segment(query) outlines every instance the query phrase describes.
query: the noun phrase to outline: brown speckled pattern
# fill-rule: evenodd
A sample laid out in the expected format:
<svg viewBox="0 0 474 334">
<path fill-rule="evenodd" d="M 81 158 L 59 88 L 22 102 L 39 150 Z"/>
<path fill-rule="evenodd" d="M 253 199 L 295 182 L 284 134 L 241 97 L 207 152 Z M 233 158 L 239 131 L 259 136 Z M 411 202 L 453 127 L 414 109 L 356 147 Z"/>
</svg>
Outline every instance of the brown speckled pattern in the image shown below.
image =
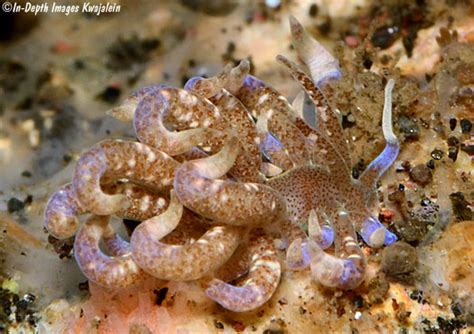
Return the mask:
<svg viewBox="0 0 474 334">
<path fill-rule="evenodd" d="M 108 195 L 101 189 L 101 182 L 108 183 L 120 179 L 125 178 L 138 184 L 144 184 L 152 189 L 165 191 L 171 189 L 175 171 L 179 163 L 166 154 L 153 149 L 146 145 L 135 142 L 112 140 L 105 140 L 92 148 L 81 156 L 75 169 L 72 183 L 75 192 L 81 204 L 90 212 L 101 215 L 110 215 L 130 205 L 125 195 L 120 194 L 114 195 Z"/>
<path fill-rule="evenodd" d="M 206 295 L 221 305 L 225 308 L 235 312 L 243 312 L 252 310 L 258 308 L 269 300 L 274 293 L 279 283 L 281 274 L 281 267 L 278 259 L 276 255 L 276 250 L 273 245 L 271 238 L 265 235 L 253 232 L 251 236 L 249 247 L 251 256 L 251 262 L 248 276 L 241 286 L 233 286 L 219 279 L 212 280 L 206 290 Z"/>
<path fill-rule="evenodd" d="M 93 215 L 80 229 L 76 237 L 74 245 L 75 255 L 76 260 L 84 274 L 92 281 L 103 286 L 111 288 L 124 288 L 135 284 L 145 277 L 145 273 L 136 264 L 132 259 L 130 251 L 126 252 L 122 248 L 117 256 L 109 256 L 103 253 L 99 246 L 99 242 L 105 234 L 111 235 L 110 229 L 112 228 L 108 225 L 109 216 L 97 216 Z"/>
<path fill-rule="evenodd" d="M 214 140 L 223 135 L 223 130 L 227 127 L 218 110 L 208 101 L 191 92 L 185 90 L 165 87 L 161 88 L 143 98 L 137 106 L 134 116 L 134 125 L 137 136 L 140 141 L 156 149 L 166 152 L 172 156 L 184 153 L 188 151 L 195 146 L 215 148 Z M 171 118 L 175 117 L 180 124 L 178 129 L 167 129 L 165 122 L 166 117 Z"/>
<path fill-rule="evenodd" d="M 69 238 L 75 234 L 79 225 L 78 215 L 86 211 L 85 210 L 77 199 L 72 189 L 72 184 L 68 183 L 51 195 L 46 206 L 44 216 L 44 224 L 48 231 L 50 233 L 57 238 L 63 239 L 64 238 Z"/>
<path fill-rule="evenodd" d="M 180 131 L 199 128 L 211 128 L 225 132 L 227 125 L 218 108 L 212 104 L 209 100 L 199 95 L 187 90 L 174 88 L 162 88 L 157 93 L 160 97 L 164 99 L 164 110 L 162 111 L 165 124 L 172 125 L 172 130 Z M 152 121 L 150 118 L 150 125 L 152 131 Z M 137 135 L 141 131 L 136 128 Z M 211 149 L 219 148 L 219 144 Z M 156 113 L 156 110 L 151 116 Z"/>
<path fill-rule="evenodd" d="M 193 92 L 205 98 L 209 98 L 215 95 L 220 91 L 225 88 L 227 82 L 231 79 L 230 76 L 232 68 L 231 64 L 227 64 L 222 71 L 218 74 L 214 76 L 209 78 L 195 77 L 190 79 L 185 85 L 185 89 Z"/>
<path fill-rule="evenodd" d="M 267 224 L 285 214 L 285 205 L 281 197 L 272 189 L 265 185 L 253 183 L 244 183 L 227 180 L 226 181 L 218 179 L 219 175 L 213 178 L 206 175 L 210 173 L 213 174 L 213 170 L 222 169 L 223 175 L 232 165 L 238 151 L 238 140 L 234 136 L 221 152 L 208 158 L 186 162 L 177 170 L 174 186 L 175 191 L 183 204 L 195 212 L 205 217 L 221 223 L 236 225 Z"/>
<path fill-rule="evenodd" d="M 241 148 L 241 151 L 236 160 L 230 172 L 236 178 L 244 182 L 258 182 L 262 180 L 259 174 L 261 161 L 261 155 L 257 141 L 258 135 L 251 117 L 244 105 L 233 95 L 229 92 L 242 85 L 243 80 L 248 73 L 249 65 L 248 61 L 241 61 L 239 65 L 231 70 L 227 70 L 217 76 L 207 79 L 197 77 L 189 80 L 185 88 L 196 93 L 204 98 L 208 98 L 219 110 L 229 127 L 234 130 L 238 137 Z"/>
<path fill-rule="evenodd" d="M 169 202 L 169 196 L 161 193 L 157 193 L 137 185 L 130 183 L 126 183 L 124 184 L 115 184 L 102 186 L 105 192 L 114 194 L 117 193 L 124 194 L 130 204 L 128 207 L 122 207 L 119 211 L 114 214 L 119 217 L 139 221 L 145 220 L 160 214 L 166 210 Z"/>
<path fill-rule="evenodd" d="M 229 282 L 237 279 L 248 273 L 250 265 L 250 253 L 251 249 L 250 249 L 248 244 L 248 240 L 243 240 L 240 244 L 236 250 L 233 254 L 225 264 L 218 268 L 214 274 L 214 277 L 219 279 L 225 282 Z"/>
<path fill-rule="evenodd" d="M 304 89 L 312 101 L 315 107 L 317 128 L 316 135 L 325 137 L 315 141 L 316 150 L 314 150 L 316 155 L 321 154 L 321 151 L 329 151 L 333 154 L 341 156 L 339 159 L 331 156 L 327 157 L 328 154 L 322 154 L 324 160 L 330 159 L 330 163 L 343 163 L 346 170 L 346 175 L 349 175 L 350 167 L 350 159 L 347 141 L 340 123 L 338 115 L 330 108 L 328 103 L 321 92 L 307 75 L 296 67 L 296 65 L 281 55 L 276 59 L 286 67 L 294 78 Z"/>
<path fill-rule="evenodd" d="M 312 243 L 313 250 L 316 255 L 312 257 L 311 268 L 313 277 L 319 282 L 326 286 L 335 287 L 342 289 L 352 289 L 358 286 L 363 280 L 365 275 L 366 263 L 365 255 L 357 243 L 357 236 L 346 212 L 342 211 L 336 216 L 333 222 L 336 233 L 335 242 L 336 249 L 335 256 L 330 255 L 324 252 L 316 243 Z"/>
<path fill-rule="evenodd" d="M 73 190 L 72 184 L 68 183 L 62 187 L 51 196 L 46 206 L 44 217 L 45 226 L 51 234 L 60 239 L 69 238 L 75 234 L 79 225 L 78 216 L 88 212 L 79 201 Z M 128 207 L 121 207 L 115 214 L 120 217 L 139 221 L 147 219 L 159 214 L 165 210 L 169 201 L 168 197 L 162 194 L 156 193 L 131 183 L 116 183 L 103 185 L 102 188 L 106 194 L 124 194 L 130 204 Z"/>
<path fill-rule="evenodd" d="M 218 268 L 227 261 L 238 246 L 240 234 L 240 228 L 228 226 L 214 226 L 195 242 L 183 245 L 170 245 L 159 241 L 176 228 L 182 216 L 183 208 L 176 197 L 172 197 L 170 205 L 162 215 L 145 221 L 136 228 L 131 238 L 131 244 L 134 260 L 147 272 L 156 278 L 170 280 L 180 281 L 195 280 Z"/>
<path fill-rule="evenodd" d="M 216 95 L 223 89 L 233 93 L 240 88 L 250 69 L 250 63 L 246 60 L 242 60 L 234 69 L 230 64 L 226 65 L 221 72 L 213 77 L 209 78 L 195 77 L 190 79 L 185 85 L 185 89 L 192 91 L 205 98 L 210 98 Z"/>
<path fill-rule="evenodd" d="M 259 182 L 263 180 L 259 174 L 261 163 L 261 155 L 257 141 L 258 135 L 250 115 L 246 109 L 240 101 L 226 90 L 223 90 L 210 99 L 222 112 L 223 116 L 226 120 L 228 124 L 230 124 L 237 134 L 242 152 L 239 155 L 232 169 L 232 174 L 243 182 Z"/>
<path fill-rule="evenodd" d="M 364 205 L 362 193 L 358 199 L 345 200 L 347 195 L 352 195 L 351 190 L 351 184 L 347 184 L 342 188 L 336 187 L 343 182 L 337 182 L 337 174 L 336 176 L 316 166 L 305 166 L 285 173 L 270 180 L 267 183 L 270 187 L 276 190 L 285 198 L 290 219 L 295 222 L 307 219 L 310 211 L 315 208 L 324 208 L 325 212 L 330 216 L 334 215 L 337 211 L 338 202 L 345 203 L 349 206 L 348 210 L 357 208 Z"/>
<path fill-rule="evenodd" d="M 306 147 L 306 141 L 304 135 L 292 121 L 294 117 L 294 113 L 286 99 L 273 89 L 257 79 L 247 75 L 245 82 L 236 95 L 239 99 L 256 119 L 263 114 L 267 116 L 268 130 L 275 135 L 282 144 L 285 149 L 284 156 L 280 154 L 272 157 L 272 161 L 284 170 L 288 170 L 298 165 L 304 165 L 310 157 Z"/>
</svg>

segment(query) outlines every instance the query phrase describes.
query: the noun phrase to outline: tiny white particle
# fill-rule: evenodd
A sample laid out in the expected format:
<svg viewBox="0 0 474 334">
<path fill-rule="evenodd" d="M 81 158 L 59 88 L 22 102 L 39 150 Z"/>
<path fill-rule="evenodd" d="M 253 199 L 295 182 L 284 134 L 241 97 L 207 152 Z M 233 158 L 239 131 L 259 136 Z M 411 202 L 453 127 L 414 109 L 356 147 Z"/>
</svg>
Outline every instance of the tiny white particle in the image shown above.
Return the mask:
<svg viewBox="0 0 474 334">
<path fill-rule="evenodd" d="M 281 1 L 282 0 L 265 0 L 265 2 L 266 6 L 272 8 L 276 8 L 280 5 Z"/>
<path fill-rule="evenodd" d="M 203 123 L 204 128 L 205 127 L 209 127 L 210 123 L 211 125 L 211 120 L 208 118 L 206 118 Z"/>
<path fill-rule="evenodd" d="M 140 203 L 140 211 L 145 212 L 148 210 L 150 203 L 150 196 L 148 195 L 144 195 Z"/>
<path fill-rule="evenodd" d="M 357 244 L 353 241 L 347 241 L 345 244 L 345 246 L 354 247 L 352 246 L 357 246 Z"/>
<path fill-rule="evenodd" d="M 165 178 L 162 180 L 162 184 L 166 186 L 172 183 L 173 180 L 168 178 Z"/>
<path fill-rule="evenodd" d="M 357 254 L 352 254 L 347 257 L 349 259 L 361 259 L 361 256 Z"/>
<path fill-rule="evenodd" d="M 166 203 L 165 199 L 160 197 L 157 201 L 157 203 L 158 207 L 162 208 Z"/>
<path fill-rule="evenodd" d="M 259 105 L 263 103 L 267 100 L 269 96 L 268 94 L 265 94 L 261 96 L 260 97 L 257 102 L 257 105 Z"/>
<path fill-rule="evenodd" d="M 151 153 L 148 153 L 147 157 L 147 161 L 150 162 L 151 162 L 155 161 L 156 157 L 156 154 L 153 152 L 149 152 Z"/>
<path fill-rule="evenodd" d="M 322 118 L 323 122 L 327 122 L 328 121 L 328 117 L 326 113 L 326 110 L 322 109 L 320 109 L 321 120 Z"/>
<path fill-rule="evenodd" d="M 186 113 L 183 117 L 183 118 L 185 121 L 189 121 L 192 117 L 192 112 L 190 112 Z"/>
<path fill-rule="evenodd" d="M 180 90 L 178 94 L 179 94 L 179 98 L 183 100 L 187 98 L 188 96 L 187 97 L 187 92 L 183 90 Z"/>
<path fill-rule="evenodd" d="M 260 190 L 259 189 L 258 185 L 254 183 L 251 183 L 248 185 L 256 191 Z"/>
<path fill-rule="evenodd" d="M 220 201 L 224 203 L 228 201 L 229 197 L 227 194 L 223 193 L 220 197 Z"/>
</svg>

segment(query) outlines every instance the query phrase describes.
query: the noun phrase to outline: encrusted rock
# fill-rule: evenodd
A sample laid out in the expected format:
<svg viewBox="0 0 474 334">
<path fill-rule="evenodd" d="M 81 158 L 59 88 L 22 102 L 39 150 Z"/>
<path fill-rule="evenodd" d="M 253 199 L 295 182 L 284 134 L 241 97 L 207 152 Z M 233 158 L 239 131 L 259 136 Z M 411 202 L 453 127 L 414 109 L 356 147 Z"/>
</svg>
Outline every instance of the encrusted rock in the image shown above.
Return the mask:
<svg viewBox="0 0 474 334">
<path fill-rule="evenodd" d="M 410 176 L 413 181 L 423 186 L 429 184 L 432 180 L 432 173 L 430 168 L 423 164 L 419 164 L 410 169 Z"/>
<path fill-rule="evenodd" d="M 417 250 L 412 246 L 404 242 L 397 242 L 383 250 L 383 256 L 381 264 L 381 270 L 386 274 L 388 278 L 404 283 L 413 284 L 416 280 L 418 276 L 418 269 L 419 263 Z"/>
</svg>

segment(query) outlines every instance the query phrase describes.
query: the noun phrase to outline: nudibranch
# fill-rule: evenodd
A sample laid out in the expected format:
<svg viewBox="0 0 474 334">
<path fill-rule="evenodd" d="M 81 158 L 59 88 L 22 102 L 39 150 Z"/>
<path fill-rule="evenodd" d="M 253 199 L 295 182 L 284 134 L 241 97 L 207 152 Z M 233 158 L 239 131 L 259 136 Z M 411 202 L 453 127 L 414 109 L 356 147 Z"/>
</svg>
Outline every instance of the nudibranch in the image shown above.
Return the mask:
<svg viewBox="0 0 474 334">
<path fill-rule="evenodd" d="M 158 84 L 140 89 L 109 113 L 119 120 L 133 124 L 138 141 L 104 140 L 83 153 L 77 162 L 71 183 L 65 185 L 51 196 L 45 211 L 45 226 L 57 238 L 75 237 L 75 257 L 83 273 L 96 284 L 111 288 L 127 288 L 150 276 L 163 280 L 183 281 L 202 280 L 207 296 L 225 308 L 238 313 L 258 308 L 270 299 L 279 285 L 284 261 L 290 270 L 300 270 L 310 267 L 312 277 L 322 285 L 342 289 L 354 289 L 363 282 L 367 263 L 357 239 L 356 231 L 370 247 L 379 247 L 393 243 L 397 239 L 375 216 L 377 182 L 398 156 L 399 144 L 392 128 L 391 93 L 395 82 L 391 79 L 386 83 L 382 126 L 386 147 L 357 180 L 352 178 L 350 154 L 337 110 L 328 103 L 330 82 L 341 77 L 338 61 L 305 31 L 297 19 L 290 17 L 294 49 L 309 69 L 309 76 L 284 56 L 278 56 L 277 60 L 301 86 L 302 90 L 292 103 L 270 86 L 249 74 L 249 62 L 243 59 L 236 67 L 226 66 L 222 72 L 211 78 L 193 77 L 181 89 Z M 109 221 L 112 215 L 139 221 L 128 242 L 117 235 Z M 286 257 L 276 248 L 275 238 L 285 241 Z M 306 98 L 313 102 L 312 116 L 302 109 Z M 335 243 L 334 256 L 324 252 Z M 91 214 L 82 225 L 80 215 Z"/>
</svg>

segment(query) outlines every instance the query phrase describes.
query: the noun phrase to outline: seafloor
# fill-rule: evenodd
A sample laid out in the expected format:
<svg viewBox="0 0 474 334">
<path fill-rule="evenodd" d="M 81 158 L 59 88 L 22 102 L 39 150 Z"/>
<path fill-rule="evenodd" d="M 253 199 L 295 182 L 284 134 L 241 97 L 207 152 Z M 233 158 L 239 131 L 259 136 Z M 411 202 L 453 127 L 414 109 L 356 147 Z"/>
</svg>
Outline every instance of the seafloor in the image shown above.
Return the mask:
<svg viewBox="0 0 474 334">
<path fill-rule="evenodd" d="M 472 333 L 474 323 L 474 276 L 473 165 L 474 143 L 474 4 L 468 0 L 366 1 L 362 0 L 270 1 L 144 1 L 116 0 L 122 7 L 118 14 L 13 14 L 0 11 L 0 276 L 0 332 L 23 333 L 419 333 Z M 398 159 L 380 182 L 379 194 L 382 210 L 378 216 L 401 241 L 381 249 L 364 248 L 370 264 L 365 282 L 353 291 L 328 290 L 311 281 L 308 271 L 284 273 L 278 290 L 269 302 L 255 311 L 239 314 L 224 310 L 204 296 L 198 282 L 151 281 L 130 291 L 112 292 L 88 283 L 72 258 L 72 240 L 56 240 L 43 229 L 43 211 L 48 198 L 56 188 L 69 181 L 76 161 L 82 151 L 103 138 L 133 138 L 133 128 L 106 115 L 105 111 L 118 104 L 137 88 L 159 82 L 180 87 L 194 75 L 212 76 L 226 64 L 246 58 L 251 61 L 251 73 L 276 88 L 291 101 L 297 93 L 297 85 L 274 60 L 278 53 L 297 60 L 291 45 L 288 21 L 291 13 L 340 60 L 344 77 L 334 85 L 334 102 L 343 113 L 343 127 L 350 142 L 353 177 L 357 177 L 385 145 L 380 127 L 383 98 L 382 74 L 390 74 L 397 82 L 394 98 L 394 125 L 402 146 Z"/>
</svg>

